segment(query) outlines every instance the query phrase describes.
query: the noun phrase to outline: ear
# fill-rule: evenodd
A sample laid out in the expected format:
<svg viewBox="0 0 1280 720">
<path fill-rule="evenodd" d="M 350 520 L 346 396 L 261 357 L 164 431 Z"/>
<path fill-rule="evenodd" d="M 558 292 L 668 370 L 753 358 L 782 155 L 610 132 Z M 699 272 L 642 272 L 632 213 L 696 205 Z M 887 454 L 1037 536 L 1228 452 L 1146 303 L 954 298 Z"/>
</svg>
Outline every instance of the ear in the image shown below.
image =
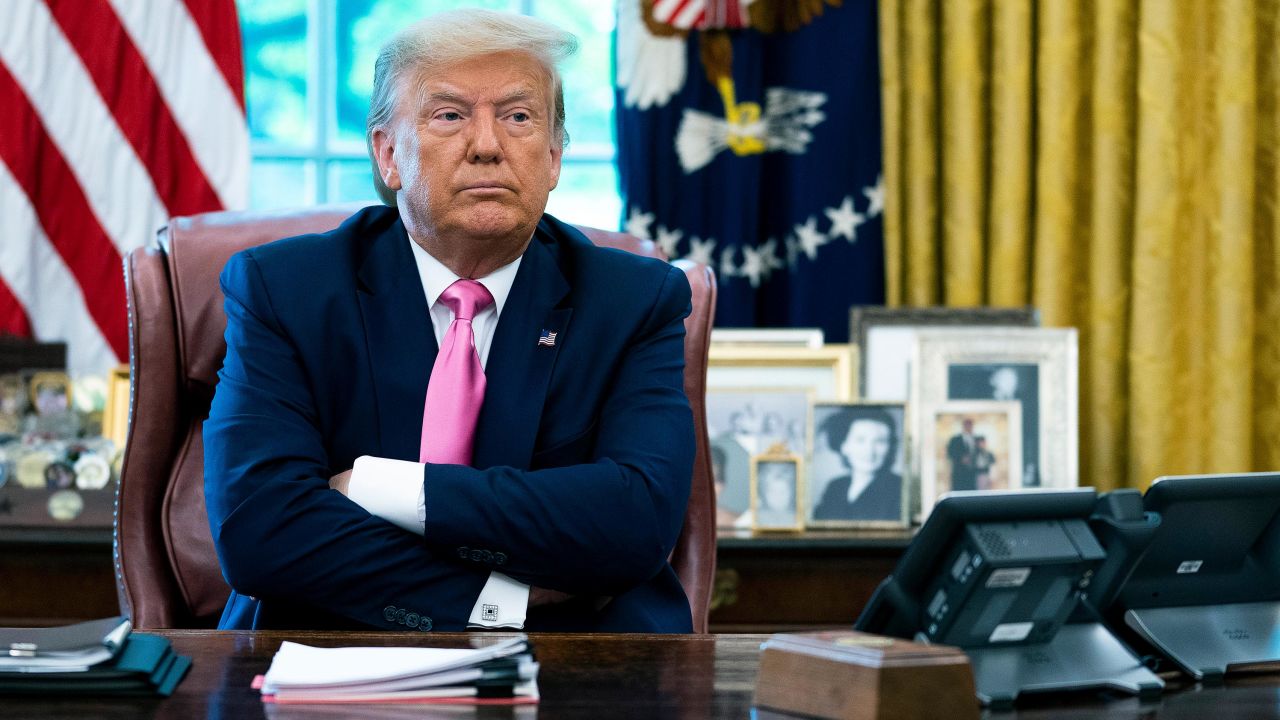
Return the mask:
<svg viewBox="0 0 1280 720">
<path fill-rule="evenodd" d="M 399 191 L 402 186 L 395 155 L 395 137 L 386 127 L 374 129 L 371 140 L 375 160 L 381 181 L 393 192 Z"/>
<path fill-rule="evenodd" d="M 550 150 L 551 176 L 551 182 L 548 191 L 554 190 L 557 186 L 562 164 L 563 147 L 553 141 Z"/>
</svg>

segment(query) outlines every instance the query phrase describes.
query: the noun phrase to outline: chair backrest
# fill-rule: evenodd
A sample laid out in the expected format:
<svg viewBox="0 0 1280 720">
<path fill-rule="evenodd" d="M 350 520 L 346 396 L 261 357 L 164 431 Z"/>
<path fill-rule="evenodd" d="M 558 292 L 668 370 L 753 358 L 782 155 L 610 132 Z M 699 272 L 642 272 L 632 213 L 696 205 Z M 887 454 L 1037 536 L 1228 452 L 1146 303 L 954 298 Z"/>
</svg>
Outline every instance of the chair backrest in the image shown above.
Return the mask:
<svg viewBox="0 0 1280 720">
<path fill-rule="evenodd" d="M 121 607 L 138 628 L 214 627 L 229 593 L 215 553 L 204 502 L 202 424 L 207 417 L 225 350 L 223 297 L 218 280 L 222 268 L 233 253 L 280 238 L 334 229 L 357 208 L 332 206 L 287 213 L 220 212 L 171 219 L 155 245 L 130 252 L 125 263 L 130 339 L 131 388 L 128 437 L 117 495 L 114 536 L 115 571 Z M 679 261 L 693 290 L 692 313 L 686 321 L 685 389 L 693 409 L 697 448 L 692 489 L 684 526 L 671 560 L 689 597 L 696 632 L 705 632 L 715 569 L 715 502 L 705 414 L 705 385 L 709 342 L 716 296 L 715 276 L 708 267 Z M 630 235 L 579 227 L 596 244 L 665 259 L 653 243 Z"/>
</svg>

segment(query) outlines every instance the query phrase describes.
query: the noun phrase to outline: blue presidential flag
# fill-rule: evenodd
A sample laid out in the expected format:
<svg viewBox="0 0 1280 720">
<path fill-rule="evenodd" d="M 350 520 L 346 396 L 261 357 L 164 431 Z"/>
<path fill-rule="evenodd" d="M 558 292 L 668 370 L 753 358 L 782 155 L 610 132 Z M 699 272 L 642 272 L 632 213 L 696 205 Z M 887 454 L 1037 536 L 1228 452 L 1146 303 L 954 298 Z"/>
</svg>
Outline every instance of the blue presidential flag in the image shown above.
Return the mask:
<svg viewBox="0 0 1280 720">
<path fill-rule="evenodd" d="M 616 41 L 617 140 L 625 231 L 657 242 L 671 258 L 687 258 L 712 265 L 719 275 L 718 326 L 822 327 L 829 341 L 848 341 L 850 305 L 884 302 L 883 200 L 876 3 L 867 0 L 621 0 Z"/>
</svg>

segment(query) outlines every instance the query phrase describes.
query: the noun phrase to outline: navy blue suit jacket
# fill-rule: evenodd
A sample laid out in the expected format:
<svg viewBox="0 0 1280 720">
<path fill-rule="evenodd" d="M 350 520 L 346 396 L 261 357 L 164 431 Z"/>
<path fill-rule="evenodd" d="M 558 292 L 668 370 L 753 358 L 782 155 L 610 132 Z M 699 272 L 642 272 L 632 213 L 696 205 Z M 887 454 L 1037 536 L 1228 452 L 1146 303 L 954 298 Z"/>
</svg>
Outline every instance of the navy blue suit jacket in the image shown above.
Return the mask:
<svg viewBox="0 0 1280 720">
<path fill-rule="evenodd" d="M 526 583 L 579 596 L 569 603 L 530 610 L 526 628 L 536 630 L 687 632 L 692 629 L 688 601 L 668 560 L 681 529 L 690 488 L 694 443 L 691 411 L 683 389 L 683 319 L 690 310 L 690 289 L 682 272 L 660 261 L 594 246 L 575 229 L 545 215 L 525 254 L 496 328 L 486 369 L 487 389 L 476 432 L 473 467 L 431 464 L 424 466 L 425 536 L 414 535 L 366 512 L 326 484 L 363 454 L 417 461 L 425 393 L 437 348 L 421 281 L 396 209 L 364 208 L 333 232 L 285 239 L 233 255 L 221 275 L 227 319 L 227 353 L 204 432 L 206 501 L 215 544 L 231 594 L 220 628 L 360 628 L 463 630 L 491 570 Z M 553 348 L 537 345 L 543 330 L 557 333 Z"/>
</svg>

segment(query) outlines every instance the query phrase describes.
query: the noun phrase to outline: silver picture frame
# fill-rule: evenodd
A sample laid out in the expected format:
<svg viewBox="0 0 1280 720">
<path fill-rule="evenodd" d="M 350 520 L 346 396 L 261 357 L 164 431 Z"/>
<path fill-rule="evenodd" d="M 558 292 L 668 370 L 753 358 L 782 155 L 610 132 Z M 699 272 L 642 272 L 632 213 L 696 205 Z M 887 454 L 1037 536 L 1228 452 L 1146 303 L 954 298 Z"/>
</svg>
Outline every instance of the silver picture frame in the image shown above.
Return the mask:
<svg viewBox="0 0 1280 720">
<path fill-rule="evenodd" d="M 923 329 L 915 337 L 912 365 L 910 420 L 916 448 L 923 435 L 924 409 L 953 400 L 1019 400 L 1023 411 L 1022 486 L 1027 487 L 1068 488 L 1079 486 L 1078 434 L 1078 332 L 1073 328 L 987 328 Z"/>
</svg>

